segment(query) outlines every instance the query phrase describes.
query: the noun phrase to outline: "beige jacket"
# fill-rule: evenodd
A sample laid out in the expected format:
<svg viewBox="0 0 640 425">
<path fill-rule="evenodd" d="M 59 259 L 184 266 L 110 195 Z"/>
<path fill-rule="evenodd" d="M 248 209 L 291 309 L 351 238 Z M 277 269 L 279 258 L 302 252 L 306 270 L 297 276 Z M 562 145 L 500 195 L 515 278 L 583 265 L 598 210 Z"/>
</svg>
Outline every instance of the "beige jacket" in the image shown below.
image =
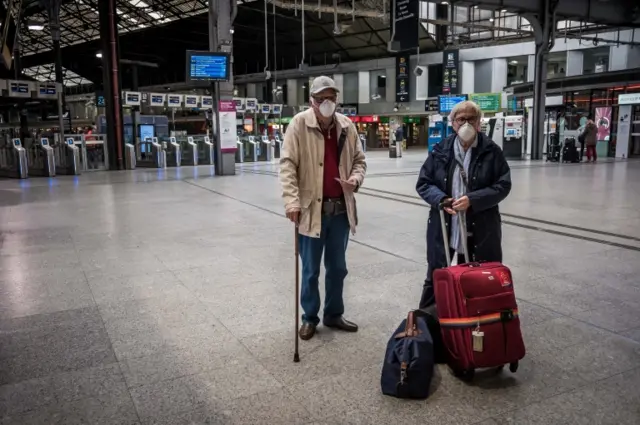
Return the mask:
<svg viewBox="0 0 640 425">
<path fill-rule="evenodd" d="M 323 186 L 324 139 L 314 112 L 311 108 L 296 115 L 291 121 L 285 134 L 280 161 L 280 182 L 286 211 L 297 208 L 301 209 L 299 228 L 299 234 L 312 237 L 320 237 L 322 208 Z M 342 114 L 335 113 L 338 136 L 343 128 L 347 128 L 347 137 L 339 159 L 339 168 L 340 178 L 344 180 L 354 177 L 358 180 L 358 188 L 362 185 L 366 171 L 365 156 L 355 127 L 351 120 Z M 355 194 L 344 192 L 351 232 L 354 233 L 358 222 Z"/>
</svg>

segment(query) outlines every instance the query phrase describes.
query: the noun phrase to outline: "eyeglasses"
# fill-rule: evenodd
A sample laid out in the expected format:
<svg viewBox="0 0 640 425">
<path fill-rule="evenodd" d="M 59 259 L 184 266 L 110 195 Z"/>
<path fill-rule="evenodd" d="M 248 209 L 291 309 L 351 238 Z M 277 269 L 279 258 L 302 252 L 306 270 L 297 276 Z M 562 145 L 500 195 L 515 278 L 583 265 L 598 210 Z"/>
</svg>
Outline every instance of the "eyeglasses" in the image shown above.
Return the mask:
<svg viewBox="0 0 640 425">
<path fill-rule="evenodd" d="M 457 124 L 462 125 L 466 123 L 468 123 L 472 125 L 476 124 L 478 120 L 478 117 L 474 117 L 456 117 L 455 120 Z"/>
<path fill-rule="evenodd" d="M 327 95 L 313 96 L 313 98 L 318 104 L 322 104 L 325 100 L 329 100 L 335 103 L 337 99 L 337 96 L 335 95 L 329 94 L 325 94 Z"/>
</svg>

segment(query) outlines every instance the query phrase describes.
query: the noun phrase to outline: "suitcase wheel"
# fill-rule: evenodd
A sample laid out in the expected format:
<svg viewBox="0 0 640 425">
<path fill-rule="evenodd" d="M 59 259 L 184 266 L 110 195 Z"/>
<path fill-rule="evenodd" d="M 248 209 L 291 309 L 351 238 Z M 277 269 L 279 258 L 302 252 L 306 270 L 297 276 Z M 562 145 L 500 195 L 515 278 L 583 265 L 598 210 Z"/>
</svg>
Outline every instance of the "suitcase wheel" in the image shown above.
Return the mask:
<svg viewBox="0 0 640 425">
<path fill-rule="evenodd" d="M 460 379 L 465 382 L 469 382 L 473 381 L 475 374 L 475 369 L 459 370 L 453 370 L 452 368 L 452 372 L 454 376 Z"/>
<path fill-rule="evenodd" d="M 514 373 L 518 370 L 519 362 L 517 361 L 509 364 L 509 368 L 510 372 Z"/>
</svg>

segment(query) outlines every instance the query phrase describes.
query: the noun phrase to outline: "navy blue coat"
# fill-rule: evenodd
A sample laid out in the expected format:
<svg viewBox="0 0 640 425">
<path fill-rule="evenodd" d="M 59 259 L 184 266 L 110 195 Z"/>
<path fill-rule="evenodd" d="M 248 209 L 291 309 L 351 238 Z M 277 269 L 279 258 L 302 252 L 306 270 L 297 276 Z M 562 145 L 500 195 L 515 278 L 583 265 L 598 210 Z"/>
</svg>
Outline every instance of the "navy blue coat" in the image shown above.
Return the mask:
<svg viewBox="0 0 640 425">
<path fill-rule="evenodd" d="M 472 261 L 502 261 L 501 236 L 501 220 L 498 204 L 509 194 L 512 185 L 509 166 L 500 147 L 483 133 L 478 133 L 478 144 L 472 151 L 472 156 L 468 174 L 469 184 L 467 195 L 470 201 L 470 207 L 467 212 L 467 226 L 470 237 L 469 249 Z M 431 270 L 447 266 L 438 206 L 443 199 L 451 197 L 452 189 L 451 182 L 455 164 L 453 147 L 454 149 L 455 134 L 436 145 L 422 166 L 416 186 L 417 193 L 431 206 L 427 229 L 427 260 Z M 451 215 L 445 214 L 446 219 L 450 228 Z"/>
</svg>

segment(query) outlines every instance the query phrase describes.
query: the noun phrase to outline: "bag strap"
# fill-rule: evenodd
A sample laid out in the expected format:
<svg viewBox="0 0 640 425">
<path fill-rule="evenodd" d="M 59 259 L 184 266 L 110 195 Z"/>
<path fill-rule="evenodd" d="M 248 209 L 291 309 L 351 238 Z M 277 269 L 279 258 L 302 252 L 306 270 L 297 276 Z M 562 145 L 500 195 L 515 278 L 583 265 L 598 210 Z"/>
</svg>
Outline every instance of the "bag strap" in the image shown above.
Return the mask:
<svg viewBox="0 0 640 425">
<path fill-rule="evenodd" d="M 415 312 L 413 310 L 409 312 L 407 317 L 404 331 L 397 334 L 394 337 L 398 339 L 408 337 L 413 337 L 418 335 L 422 332 L 417 327 L 415 319 Z"/>
<path fill-rule="evenodd" d="M 457 165 L 460 169 L 460 174 L 462 178 L 463 182 L 464 185 L 468 192 L 469 188 L 467 174 L 464 168 L 464 166 L 457 156 L 455 156 L 455 161 Z"/>
<path fill-rule="evenodd" d="M 338 158 L 340 158 L 342 150 L 343 150 L 347 135 L 347 129 L 345 128 L 343 128 L 339 137 L 338 142 Z"/>
</svg>

